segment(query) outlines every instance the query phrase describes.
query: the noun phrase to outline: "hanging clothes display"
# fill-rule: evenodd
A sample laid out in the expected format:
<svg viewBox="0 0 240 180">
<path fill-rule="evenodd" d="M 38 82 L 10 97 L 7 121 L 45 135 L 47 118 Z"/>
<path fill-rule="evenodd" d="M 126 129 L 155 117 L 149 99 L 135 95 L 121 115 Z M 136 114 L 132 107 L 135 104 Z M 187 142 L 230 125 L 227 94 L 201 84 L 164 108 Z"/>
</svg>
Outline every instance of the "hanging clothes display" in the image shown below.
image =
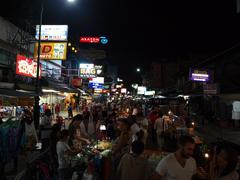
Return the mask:
<svg viewBox="0 0 240 180">
<path fill-rule="evenodd" d="M 8 120 L 0 125 L 0 145 L 1 143 L 0 150 L 0 162 L 4 164 L 5 164 L 14 157 L 17 157 L 20 151 L 21 147 L 22 147 L 25 145 L 24 126 L 22 126 L 21 121 L 16 121 Z"/>
</svg>

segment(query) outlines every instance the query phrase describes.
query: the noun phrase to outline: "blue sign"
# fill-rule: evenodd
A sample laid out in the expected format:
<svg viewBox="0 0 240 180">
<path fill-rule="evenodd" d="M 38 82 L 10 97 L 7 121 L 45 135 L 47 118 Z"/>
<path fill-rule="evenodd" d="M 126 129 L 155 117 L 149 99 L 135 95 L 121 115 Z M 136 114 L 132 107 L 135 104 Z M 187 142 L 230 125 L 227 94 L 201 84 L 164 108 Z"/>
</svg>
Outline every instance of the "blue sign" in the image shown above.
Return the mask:
<svg viewBox="0 0 240 180">
<path fill-rule="evenodd" d="M 105 37 L 100 37 L 101 40 L 99 41 L 103 44 L 107 44 L 108 43 L 108 39 Z"/>
<path fill-rule="evenodd" d="M 89 86 L 89 88 L 94 89 L 103 89 L 103 84 L 95 83 L 91 83 L 90 81 Z"/>
</svg>

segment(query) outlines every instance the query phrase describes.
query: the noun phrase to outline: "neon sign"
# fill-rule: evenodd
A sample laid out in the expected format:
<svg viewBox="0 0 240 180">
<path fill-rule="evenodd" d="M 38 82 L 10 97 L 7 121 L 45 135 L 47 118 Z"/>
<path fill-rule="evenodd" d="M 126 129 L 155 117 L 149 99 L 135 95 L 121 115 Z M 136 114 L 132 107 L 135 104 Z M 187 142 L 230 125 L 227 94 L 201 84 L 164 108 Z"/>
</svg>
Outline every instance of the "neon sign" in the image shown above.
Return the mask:
<svg viewBox="0 0 240 180">
<path fill-rule="evenodd" d="M 17 55 L 16 70 L 16 74 L 25 76 L 30 77 L 36 78 L 37 74 L 37 62 L 33 61 L 32 59 L 26 58 L 27 57 L 21 55 Z M 40 65 L 39 74 L 39 79 L 41 76 L 41 67 Z"/>
<path fill-rule="evenodd" d="M 98 37 L 80 37 L 80 42 L 85 43 L 99 43 L 100 42 L 100 38 Z"/>
</svg>

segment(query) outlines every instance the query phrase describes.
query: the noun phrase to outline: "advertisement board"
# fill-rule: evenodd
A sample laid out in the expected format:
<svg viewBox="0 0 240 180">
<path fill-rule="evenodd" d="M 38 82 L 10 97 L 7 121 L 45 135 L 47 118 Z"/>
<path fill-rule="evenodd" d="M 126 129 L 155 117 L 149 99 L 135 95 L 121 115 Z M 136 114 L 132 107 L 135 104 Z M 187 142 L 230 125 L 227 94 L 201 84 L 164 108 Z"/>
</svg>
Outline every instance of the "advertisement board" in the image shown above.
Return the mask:
<svg viewBox="0 0 240 180">
<path fill-rule="evenodd" d="M 189 77 L 190 80 L 192 81 L 205 82 L 209 82 L 211 79 L 211 72 L 207 70 L 203 70 L 195 69 L 190 68 Z"/>
<path fill-rule="evenodd" d="M 144 86 L 138 86 L 137 90 L 137 94 L 142 95 L 144 95 L 146 90 L 146 87 Z"/>
<path fill-rule="evenodd" d="M 91 78 L 89 81 L 89 83 L 95 83 L 104 84 L 104 77 L 94 77 L 96 78 Z"/>
<path fill-rule="evenodd" d="M 143 94 L 147 96 L 151 96 L 155 95 L 155 91 L 145 91 L 145 94 Z"/>
<path fill-rule="evenodd" d="M 42 25 L 41 28 L 41 40 L 46 41 L 67 41 L 68 39 L 68 25 Z M 36 28 L 36 33 L 35 37 L 38 41 L 39 37 L 39 25 L 37 25 Z"/>
<path fill-rule="evenodd" d="M 89 88 L 94 89 L 103 89 L 103 84 L 95 83 L 89 83 Z"/>
<path fill-rule="evenodd" d="M 66 60 L 67 48 L 67 43 L 63 42 L 59 43 L 47 42 L 42 42 L 41 45 L 40 55 L 40 59 L 47 60 Z M 34 54 L 34 58 L 37 59 L 38 55 L 38 43 L 35 43 Z"/>
<path fill-rule="evenodd" d="M 83 43 L 99 43 L 100 42 L 100 38 L 98 37 L 80 37 L 80 42 Z"/>
<path fill-rule="evenodd" d="M 85 37 L 80 37 L 80 43 L 92 43 L 99 44 L 100 43 L 104 45 L 108 43 L 108 39 L 104 36 L 99 37 L 95 37 L 83 36 Z"/>
<path fill-rule="evenodd" d="M 87 78 L 91 78 L 96 77 L 97 73 L 96 72 L 96 68 L 95 70 L 94 64 L 87 64 L 83 63 L 85 64 L 80 64 L 80 77 Z"/>
<path fill-rule="evenodd" d="M 25 76 L 29 77 L 36 78 L 37 74 L 37 62 L 36 62 L 33 60 L 21 55 L 17 55 L 16 64 L 16 74 Z M 39 69 L 40 67 L 39 72 L 39 77 L 41 77 L 41 73 L 42 69 L 40 64 Z"/>
</svg>

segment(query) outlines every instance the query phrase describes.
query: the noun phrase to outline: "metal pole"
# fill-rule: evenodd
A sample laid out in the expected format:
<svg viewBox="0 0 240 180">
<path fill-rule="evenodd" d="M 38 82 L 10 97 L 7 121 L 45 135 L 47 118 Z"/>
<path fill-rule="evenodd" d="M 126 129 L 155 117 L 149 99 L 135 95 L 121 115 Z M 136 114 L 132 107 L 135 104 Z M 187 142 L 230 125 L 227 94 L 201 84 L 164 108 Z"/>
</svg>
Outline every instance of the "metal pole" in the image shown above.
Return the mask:
<svg viewBox="0 0 240 180">
<path fill-rule="evenodd" d="M 39 30 L 38 47 L 37 65 L 37 69 L 36 84 L 35 90 L 36 90 L 35 102 L 34 115 L 34 119 L 35 127 L 38 128 L 39 126 L 40 114 L 39 99 L 40 101 L 39 94 L 40 90 L 39 87 L 40 89 L 39 82 L 39 78 L 40 62 L 40 58 L 41 42 L 41 33 L 42 19 L 44 7 L 43 9 L 43 4 L 42 2 L 41 7 L 40 19 Z"/>
</svg>

